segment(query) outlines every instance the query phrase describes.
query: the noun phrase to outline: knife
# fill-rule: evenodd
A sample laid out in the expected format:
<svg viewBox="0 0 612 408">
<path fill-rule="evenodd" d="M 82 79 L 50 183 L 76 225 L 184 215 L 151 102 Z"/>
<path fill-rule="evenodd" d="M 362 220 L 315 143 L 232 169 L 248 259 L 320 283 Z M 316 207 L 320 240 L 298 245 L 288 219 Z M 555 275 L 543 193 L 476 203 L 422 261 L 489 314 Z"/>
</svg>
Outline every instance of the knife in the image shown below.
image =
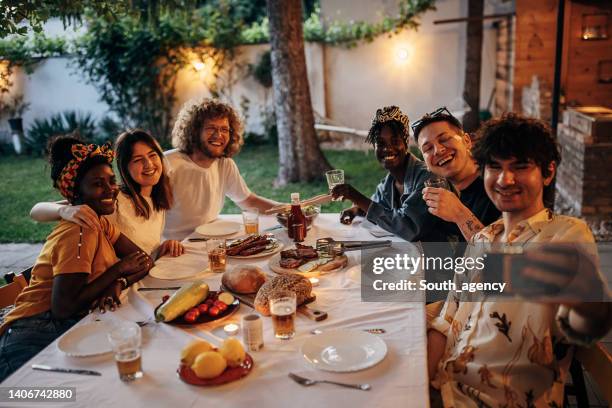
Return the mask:
<svg viewBox="0 0 612 408">
<path fill-rule="evenodd" d="M 143 288 L 138 288 L 137 291 L 149 291 L 168 290 L 177 290 L 181 288 L 182 287 L 141 287 Z"/>
<path fill-rule="evenodd" d="M 37 370 L 55 372 L 66 373 L 86 375 L 99 376 L 103 375 L 99 372 L 90 370 L 82 369 L 61 368 L 48 366 L 47 365 L 33 364 L 31 369 Z"/>
</svg>

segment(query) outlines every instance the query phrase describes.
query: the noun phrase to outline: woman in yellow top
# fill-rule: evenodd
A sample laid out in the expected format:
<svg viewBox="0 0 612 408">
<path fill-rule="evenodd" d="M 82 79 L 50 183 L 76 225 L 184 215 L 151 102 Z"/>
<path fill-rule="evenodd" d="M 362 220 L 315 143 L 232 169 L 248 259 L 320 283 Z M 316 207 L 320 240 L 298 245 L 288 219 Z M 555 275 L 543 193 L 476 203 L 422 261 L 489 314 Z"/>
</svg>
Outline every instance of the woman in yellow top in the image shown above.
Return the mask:
<svg viewBox="0 0 612 408">
<path fill-rule="evenodd" d="M 100 228 L 83 228 L 76 224 L 61 220 L 48 237 L 32 271 L 31 281 L 18 297 L 14 308 L 6 317 L 5 322 L 0 328 L 0 382 L 77 322 L 92 307 L 109 308 L 113 310 L 118 303 L 121 291 L 145 276 L 154 263 L 150 258 L 103 217 L 100 217 Z M 55 139 L 50 146 L 51 177 L 54 185 L 69 202 L 75 204 L 86 204 L 94 210 L 98 216 L 112 214 L 115 208 L 118 189 L 111 165 L 114 154 L 109 146 L 86 145 L 71 136 Z"/>
</svg>

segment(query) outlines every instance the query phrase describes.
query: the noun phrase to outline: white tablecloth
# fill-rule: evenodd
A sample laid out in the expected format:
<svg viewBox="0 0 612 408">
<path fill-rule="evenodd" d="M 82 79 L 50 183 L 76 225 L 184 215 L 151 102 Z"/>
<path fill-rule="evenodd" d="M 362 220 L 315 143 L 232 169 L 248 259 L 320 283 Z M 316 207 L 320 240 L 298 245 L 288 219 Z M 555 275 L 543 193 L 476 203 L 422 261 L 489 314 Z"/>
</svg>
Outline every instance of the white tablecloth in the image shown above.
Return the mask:
<svg viewBox="0 0 612 408">
<path fill-rule="evenodd" d="M 255 363 L 252 373 L 238 381 L 217 387 L 197 387 L 183 383 L 176 374 L 181 348 L 194 338 L 199 337 L 217 344 L 224 338 L 222 326 L 230 322 L 239 322 L 240 316 L 253 311 L 243 304 L 236 314 L 215 326 L 204 325 L 185 330 L 171 325 L 153 323 L 143 327 L 143 378 L 127 385 L 119 380 L 112 354 L 86 358 L 67 357 L 58 349 L 55 341 L 2 383 L 2 387 L 25 386 L 76 386 L 76 403 L 50 404 L 44 406 L 131 407 L 171 407 L 180 408 L 196 406 L 221 407 L 302 407 L 325 406 L 368 407 L 427 407 L 429 403 L 426 358 L 426 345 L 424 304 L 418 303 L 380 303 L 362 302 L 359 281 L 359 253 L 349 253 L 349 266 L 343 271 L 322 276 L 320 286 L 313 289 L 318 299 L 311 306 L 328 312 L 328 320 L 316 323 L 299 314 L 296 321 L 297 335 L 290 341 L 274 340 L 271 319 L 264 318 L 264 347 L 262 351 L 251 353 Z M 347 329 L 384 328 L 387 332 L 381 335 L 388 347 L 387 357 L 376 366 L 354 373 L 329 373 L 313 369 L 300 354 L 301 344 L 312 335 L 310 331 L 315 328 L 323 330 L 340 328 Z M 166 292 L 138 292 L 132 287 L 123 306 L 114 313 L 86 316 L 79 325 L 96 318 L 104 319 L 145 320 L 152 317 L 153 310 Z M 315 238 L 328 236 L 350 240 L 374 240 L 367 230 L 358 225 L 346 227 L 339 223 L 339 214 L 321 214 L 308 234 L 306 244 L 314 244 Z M 198 271 L 205 270 L 207 262 L 204 242 L 187 243 L 187 253 L 178 259 L 163 258 L 157 262 L 160 267 L 189 268 Z M 300 386 L 287 377 L 290 371 L 312 378 L 371 384 L 373 389 L 367 392 L 323 384 L 307 387 Z M 63 367 L 92 369 L 102 373 L 101 377 L 33 371 L 30 367 L 34 363 Z M 175 286 L 178 282 L 146 277 L 139 286 Z M 271 274 L 267 266 L 268 258 L 245 261 L 229 260 L 228 269 L 239 263 L 257 264 Z M 218 289 L 221 275 L 209 273 L 202 275 L 213 290 Z M 276 225 L 274 217 L 260 217 L 260 229 Z M 290 246 L 290 241 L 283 230 L 275 230 L 276 236 Z M 239 216 L 227 215 L 224 219 L 239 221 Z"/>
</svg>

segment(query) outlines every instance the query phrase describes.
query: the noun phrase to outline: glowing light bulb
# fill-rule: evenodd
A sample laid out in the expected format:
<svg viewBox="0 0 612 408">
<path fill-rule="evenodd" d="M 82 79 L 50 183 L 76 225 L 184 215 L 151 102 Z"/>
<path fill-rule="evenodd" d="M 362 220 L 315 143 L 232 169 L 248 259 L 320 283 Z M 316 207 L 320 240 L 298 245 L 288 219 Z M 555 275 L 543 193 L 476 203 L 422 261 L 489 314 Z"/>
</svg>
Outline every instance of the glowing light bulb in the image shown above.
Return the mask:
<svg viewBox="0 0 612 408">
<path fill-rule="evenodd" d="M 410 55 L 410 53 L 408 49 L 406 48 L 401 48 L 397 50 L 396 55 L 397 59 L 399 62 L 403 62 L 407 61 Z"/>
</svg>

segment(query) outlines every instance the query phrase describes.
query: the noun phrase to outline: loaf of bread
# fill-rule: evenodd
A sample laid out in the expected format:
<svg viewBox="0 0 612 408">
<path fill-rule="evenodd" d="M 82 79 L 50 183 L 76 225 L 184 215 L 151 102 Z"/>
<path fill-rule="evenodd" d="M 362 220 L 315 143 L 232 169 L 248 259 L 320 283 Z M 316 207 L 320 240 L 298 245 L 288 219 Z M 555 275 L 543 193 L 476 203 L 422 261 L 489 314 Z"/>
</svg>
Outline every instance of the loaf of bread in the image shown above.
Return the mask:
<svg viewBox="0 0 612 408">
<path fill-rule="evenodd" d="M 284 291 L 291 291 L 296 293 L 296 302 L 298 306 L 302 304 L 311 296 L 312 286 L 311 282 L 306 278 L 297 274 L 281 274 L 269 280 L 263 285 L 261 287 L 257 293 L 254 304 L 256 310 L 266 316 L 270 316 L 269 299 L 273 296 L 275 292 Z"/>
<path fill-rule="evenodd" d="M 259 267 L 248 265 L 241 265 L 236 267 L 229 271 L 225 272 L 222 277 L 222 284 L 231 291 L 240 294 L 251 294 L 256 293 L 265 282 L 266 280 L 266 275 Z"/>
</svg>

